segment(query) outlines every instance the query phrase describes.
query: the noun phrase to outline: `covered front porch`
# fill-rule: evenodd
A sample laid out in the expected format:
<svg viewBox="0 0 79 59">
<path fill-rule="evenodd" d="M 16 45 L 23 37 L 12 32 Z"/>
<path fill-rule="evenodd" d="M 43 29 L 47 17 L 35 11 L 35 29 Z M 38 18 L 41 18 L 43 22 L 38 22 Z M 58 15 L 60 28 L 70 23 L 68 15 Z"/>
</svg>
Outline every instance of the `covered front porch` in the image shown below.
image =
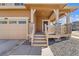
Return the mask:
<svg viewBox="0 0 79 59">
<path fill-rule="evenodd" d="M 70 8 L 72 9 L 68 9 L 64 6 L 66 6 L 66 4 L 40 4 L 42 5 L 38 4 L 27 4 L 28 8 L 27 9 L 29 8 L 31 12 L 30 21 L 29 26 L 30 24 L 29 28 L 30 26 L 29 31 L 29 32 L 31 39 L 31 45 L 34 46 L 48 46 L 48 39 L 51 38 L 55 38 L 60 39 L 58 38 L 66 37 L 66 38 L 70 37 L 71 33 L 72 30 L 70 29 L 72 28 L 71 25 L 70 21 L 70 17 L 69 13 L 75 10 L 76 9 Z M 64 25 L 62 25 L 58 22 L 60 18 L 64 17 L 62 16 L 66 16 L 66 24 Z"/>
</svg>

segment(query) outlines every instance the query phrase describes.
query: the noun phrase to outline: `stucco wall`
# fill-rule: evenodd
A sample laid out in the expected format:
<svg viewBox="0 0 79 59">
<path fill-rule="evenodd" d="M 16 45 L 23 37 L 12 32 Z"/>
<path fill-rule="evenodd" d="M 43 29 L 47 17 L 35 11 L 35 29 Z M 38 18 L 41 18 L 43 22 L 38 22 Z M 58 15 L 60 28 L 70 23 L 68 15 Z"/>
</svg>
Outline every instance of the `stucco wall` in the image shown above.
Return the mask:
<svg viewBox="0 0 79 59">
<path fill-rule="evenodd" d="M 30 13 L 29 11 L 21 10 L 0 10 L 0 18 L 1 16 L 10 17 L 16 17 L 25 16 L 29 17 Z"/>
</svg>

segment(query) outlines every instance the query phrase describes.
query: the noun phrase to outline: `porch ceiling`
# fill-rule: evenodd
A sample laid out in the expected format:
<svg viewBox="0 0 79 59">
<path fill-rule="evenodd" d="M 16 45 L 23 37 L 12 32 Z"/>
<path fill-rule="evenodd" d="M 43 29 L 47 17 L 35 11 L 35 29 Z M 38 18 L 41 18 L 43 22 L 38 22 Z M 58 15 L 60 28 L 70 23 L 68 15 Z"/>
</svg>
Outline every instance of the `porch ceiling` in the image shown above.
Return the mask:
<svg viewBox="0 0 79 59">
<path fill-rule="evenodd" d="M 53 11 L 41 10 L 37 10 L 36 13 L 37 17 L 44 19 L 48 19 L 48 18 Z"/>
<path fill-rule="evenodd" d="M 69 13 L 74 11 L 75 10 L 77 9 L 61 9 L 63 10 L 59 10 L 59 18 L 60 18 L 66 15 L 65 13 Z M 48 18 L 48 19 L 52 21 L 55 21 L 56 17 L 54 14 L 52 15 Z"/>
</svg>

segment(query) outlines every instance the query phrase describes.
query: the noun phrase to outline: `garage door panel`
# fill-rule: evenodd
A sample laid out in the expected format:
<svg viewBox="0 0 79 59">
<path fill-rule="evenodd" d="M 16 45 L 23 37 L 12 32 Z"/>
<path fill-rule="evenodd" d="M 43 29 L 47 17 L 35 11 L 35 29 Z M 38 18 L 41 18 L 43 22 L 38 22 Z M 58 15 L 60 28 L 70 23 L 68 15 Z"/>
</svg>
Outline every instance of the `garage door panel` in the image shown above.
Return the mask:
<svg viewBox="0 0 79 59">
<path fill-rule="evenodd" d="M 18 22 L 15 18 L 14 20 L 12 19 L 8 19 L 7 21 L 8 23 L 6 24 L 0 24 L 0 39 L 26 39 L 28 36 L 28 19 L 26 20 L 25 18 L 26 24 L 20 24 L 18 23 L 19 19 L 18 18 Z M 8 22 L 11 21 L 17 21 L 17 23 L 13 24 L 14 23 L 10 23 Z M 22 21 L 22 20 L 21 19 L 21 21 Z"/>
<path fill-rule="evenodd" d="M 8 39 L 9 37 L 9 29 L 7 24 L 0 24 L 0 39 Z"/>
<path fill-rule="evenodd" d="M 20 24 L 14 25 L 15 24 L 9 26 L 9 39 L 13 38 L 14 39 L 25 39 L 26 37 L 26 33 L 27 29 L 26 31 L 26 25 L 18 25 Z"/>
</svg>

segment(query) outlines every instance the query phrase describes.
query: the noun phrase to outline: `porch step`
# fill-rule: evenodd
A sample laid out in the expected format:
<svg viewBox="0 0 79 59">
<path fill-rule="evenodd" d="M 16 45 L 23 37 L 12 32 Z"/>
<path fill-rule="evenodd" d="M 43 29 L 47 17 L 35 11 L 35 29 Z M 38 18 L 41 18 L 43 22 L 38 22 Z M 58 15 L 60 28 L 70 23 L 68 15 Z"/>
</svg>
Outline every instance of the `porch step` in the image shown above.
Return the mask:
<svg viewBox="0 0 79 59">
<path fill-rule="evenodd" d="M 42 34 L 36 34 L 33 36 L 46 36 L 44 34 L 40 35 Z"/>
<path fill-rule="evenodd" d="M 47 42 L 46 39 L 34 39 L 33 42 L 33 44 L 31 45 L 36 46 L 47 46 Z"/>
<path fill-rule="evenodd" d="M 33 46 L 45 47 L 47 47 L 47 44 L 33 44 Z"/>
<path fill-rule="evenodd" d="M 34 39 L 45 39 L 47 37 L 43 36 L 39 36 L 41 35 L 37 36 L 34 35 Z"/>
<path fill-rule="evenodd" d="M 46 42 L 33 42 L 33 44 L 46 44 Z"/>
<path fill-rule="evenodd" d="M 32 41 L 37 42 L 46 42 L 46 39 L 35 39 Z"/>
<path fill-rule="evenodd" d="M 35 33 L 34 37 L 35 36 L 45 36 L 45 33 Z"/>
<path fill-rule="evenodd" d="M 33 39 L 32 46 L 36 46 L 45 47 L 47 46 L 47 42 L 46 37 L 45 35 L 34 35 Z"/>
</svg>

